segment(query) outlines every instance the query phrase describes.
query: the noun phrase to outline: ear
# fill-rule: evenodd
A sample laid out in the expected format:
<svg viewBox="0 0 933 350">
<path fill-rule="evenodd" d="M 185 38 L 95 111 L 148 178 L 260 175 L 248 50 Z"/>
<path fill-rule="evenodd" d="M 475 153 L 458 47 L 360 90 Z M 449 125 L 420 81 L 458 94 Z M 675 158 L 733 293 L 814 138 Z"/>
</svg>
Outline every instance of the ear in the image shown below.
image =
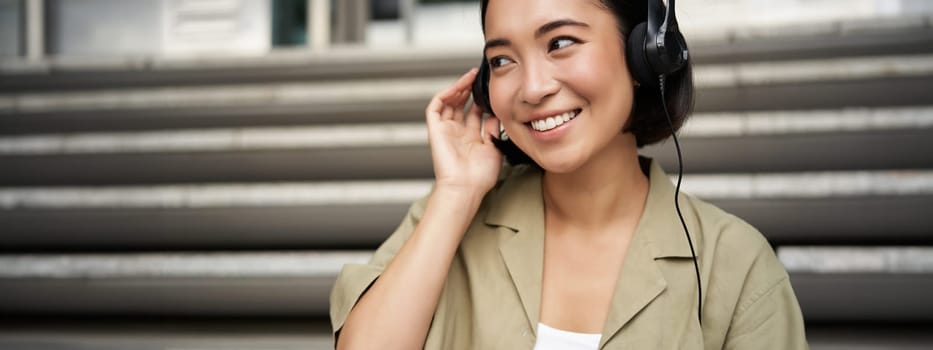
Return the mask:
<svg viewBox="0 0 933 350">
<path fill-rule="evenodd" d="M 642 22 L 634 27 L 630 33 L 626 43 L 626 56 L 627 66 L 632 76 L 639 85 L 643 85 L 651 87 L 657 85 L 657 81 L 652 69 L 648 61 L 645 50 L 645 43 L 647 32 L 647 22 Z"/>
</svg>

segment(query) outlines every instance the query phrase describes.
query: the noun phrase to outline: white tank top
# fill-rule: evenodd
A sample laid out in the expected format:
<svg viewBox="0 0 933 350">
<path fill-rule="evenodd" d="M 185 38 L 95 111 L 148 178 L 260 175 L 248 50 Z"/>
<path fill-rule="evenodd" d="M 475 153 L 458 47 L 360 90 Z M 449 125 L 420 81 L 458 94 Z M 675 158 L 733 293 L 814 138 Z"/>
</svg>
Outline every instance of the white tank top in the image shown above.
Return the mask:
<svg viewBox="0 0 933 350">
<path fill-rule="evenodd" d="M 601 334 L 579 333 L 562 330 L 550 327 L 542 323 L 538 323 L 537 332 L 537 337 L 534 350 L 597 350 L 601 338 Z"/>
</svg>

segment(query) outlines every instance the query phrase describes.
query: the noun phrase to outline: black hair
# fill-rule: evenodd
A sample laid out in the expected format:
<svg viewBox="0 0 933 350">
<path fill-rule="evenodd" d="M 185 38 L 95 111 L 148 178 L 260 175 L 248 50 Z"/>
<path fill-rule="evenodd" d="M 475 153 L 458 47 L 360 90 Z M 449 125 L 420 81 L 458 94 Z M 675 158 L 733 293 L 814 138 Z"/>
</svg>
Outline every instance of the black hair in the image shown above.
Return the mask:
<svg viewBox="0 0 933 350">
<path fill-rule="evenodd" d="M 632 112 L 623 131 L 635 134 L 637 148 L 663 141 L 672 135 L 672 131 L 667 121 L 659 91 L 643 85 L 635 89 L 633 100 Z M 665 93 L 667 104 L 674 130 L 679 130 L 693 110 L 694 100 L 694 89 L 691 60 L 688 60 L 683 68 L 667 76 L 665 82 Z M 597 2 L 606 9 L 612 12 L 616 18 L 622 48 L 626 46 L 626 39 L 636 25 L 647 20 L 648 12 L 648 0 L 592 0 Z M 477 77 L 472 86 L 474 100 L 485 111 L 494 115 L 489 98 L 488 87 L 490 76 L 488 61 L 484 54 Z M 493 142 L 511 164 L 537 164 L 510 140 L 498 140 L 494 138 Z M 485 33 L 485 15 L 489 0 L 481 0 L 481 25 Z"/>
</svg>

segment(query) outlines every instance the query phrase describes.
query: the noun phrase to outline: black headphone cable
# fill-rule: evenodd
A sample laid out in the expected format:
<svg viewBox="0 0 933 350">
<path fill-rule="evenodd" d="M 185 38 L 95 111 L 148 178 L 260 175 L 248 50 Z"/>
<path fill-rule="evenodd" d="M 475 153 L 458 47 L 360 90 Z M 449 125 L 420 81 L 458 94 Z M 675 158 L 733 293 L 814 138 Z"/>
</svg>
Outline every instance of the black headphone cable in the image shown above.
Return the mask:
<svg viewBox="0 0 933 350">
<path fill-rule="evenodd" d="M 674 142 L 678 160 L 678 178 L 675 190 L 674 201 L 677 213 L 684 230 L 691 252 L 696 273 L 697 282 L 698 300 L 697 311 L 699 324 L 702 328 L 702 292 L 700 271 L 698 265 L 697 259 L 692 241 L 691 242 L 689 231 L 682 215 L 679 203 L 679 194 L 683 173 L 683 163 L 681 151 L 679 143 L 673 123 L 667 108 L 665 96 L 665 77 L 662 73 L 659 77 L 660 94 L 662 106 L 669 126 L 671 130 Z"/>
</svg>

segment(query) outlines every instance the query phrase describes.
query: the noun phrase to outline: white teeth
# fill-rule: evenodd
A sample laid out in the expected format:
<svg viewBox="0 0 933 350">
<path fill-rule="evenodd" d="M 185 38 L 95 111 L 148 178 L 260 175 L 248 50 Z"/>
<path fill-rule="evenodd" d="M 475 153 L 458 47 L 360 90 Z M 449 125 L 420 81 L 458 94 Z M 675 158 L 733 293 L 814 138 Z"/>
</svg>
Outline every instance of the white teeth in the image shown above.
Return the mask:
<svg viewBox="0 0 933 350">
<path fill-rule="evenodd" d="M 533 121 L 530 123 L 533 129 L 537 131 L 547 131 L 555 128 L 573 119 L 577 116 L 576 112 L 574 111 L 551 117 L 544 119 Z"/>
</svg>

